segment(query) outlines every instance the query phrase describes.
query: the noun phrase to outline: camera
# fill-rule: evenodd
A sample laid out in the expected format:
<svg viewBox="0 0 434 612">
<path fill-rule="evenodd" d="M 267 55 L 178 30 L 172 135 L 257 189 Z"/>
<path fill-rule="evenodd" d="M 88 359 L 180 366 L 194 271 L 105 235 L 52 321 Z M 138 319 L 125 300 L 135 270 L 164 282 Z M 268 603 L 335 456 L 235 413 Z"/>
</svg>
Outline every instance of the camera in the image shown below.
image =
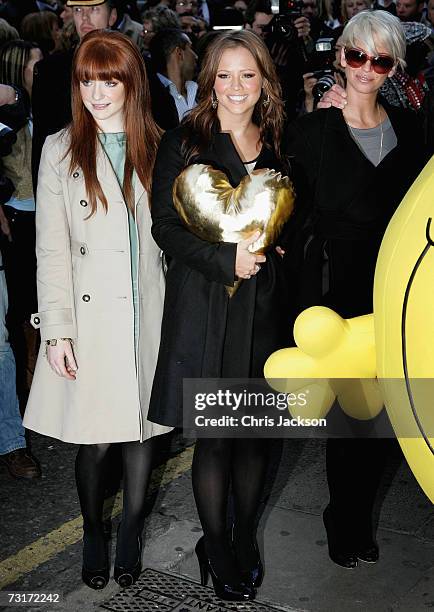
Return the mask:
<svg viewBox="0 0 434 612">
<path fill-rule="evenodd" d="M 335 82 L 334 74 L 335 70 L 334 66 L 335 56 L 335 42 L 333 38 L 328 38 L 324 37 L 317 40 L 315 44 L 315 48 L 308 62 L 307 71 L 312 72 L 317 81 L 312 90 L 312 94 L 316 104 L 321 99 L 325 92 L 329 90 Z"/>
<path fill-rule="evenodd" d="M 295 40 L 298 38 L 298 34 L 293 22 L 298 18 L 302 16 L 303 0 L 272 0 L 271 6 L 274 16 L 272 20 L 264 30 L 272 33 L 277 37 L 283 38 L 289 40 Z"/>
</svg>

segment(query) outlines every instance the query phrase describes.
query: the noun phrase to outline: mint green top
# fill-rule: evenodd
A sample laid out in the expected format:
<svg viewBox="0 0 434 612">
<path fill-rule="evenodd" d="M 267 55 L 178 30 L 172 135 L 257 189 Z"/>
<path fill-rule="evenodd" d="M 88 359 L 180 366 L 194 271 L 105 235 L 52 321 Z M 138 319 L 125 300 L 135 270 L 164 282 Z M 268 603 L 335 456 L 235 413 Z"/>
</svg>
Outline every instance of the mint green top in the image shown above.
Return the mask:
<svg viewBox="0 0 434 612">
<path fill-rule="evenodd" d="M 109 159 L 118 180 L 121 190 L 123 189 L 124 172 L 126 148 L 126 134 L 122 132 L 120 133 L 99 133 L 98 136 L 102 146 Z M 127 208 L 129 225 L 129 236 L 131 263 L 131 271 L 134 313 L 134 331 L 135 347 L 137 347 L 139 306 L 138 295 L 138 265 L 139 251 L 137 227 L 134 217 L 129 208 Z M 135 181 L 135 173 L 132 180 Z"/>
</svg>

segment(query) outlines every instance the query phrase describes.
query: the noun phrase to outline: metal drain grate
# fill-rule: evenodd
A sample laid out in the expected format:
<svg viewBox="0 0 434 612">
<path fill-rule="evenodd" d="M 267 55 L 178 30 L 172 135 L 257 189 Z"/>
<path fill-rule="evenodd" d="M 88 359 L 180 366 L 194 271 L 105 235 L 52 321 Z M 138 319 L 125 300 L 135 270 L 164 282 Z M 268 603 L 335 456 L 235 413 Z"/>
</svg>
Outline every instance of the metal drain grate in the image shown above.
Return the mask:
<svg viewBox="0 0 434 612">
<path fill-rule="evenodd" d="M 211 588 L 205 587 L 184 577 L 169 574 L 150 569 L 146 569 L 133 587 L 122 591 L 101 606 L 100 608 L 114 612 L 225 612 L 232 610 L 239 612 L 282 612 L 279 609 L 256 601 L 241 603 L 233 602 L 225 602 L 217 598 Z"/>
</svg>

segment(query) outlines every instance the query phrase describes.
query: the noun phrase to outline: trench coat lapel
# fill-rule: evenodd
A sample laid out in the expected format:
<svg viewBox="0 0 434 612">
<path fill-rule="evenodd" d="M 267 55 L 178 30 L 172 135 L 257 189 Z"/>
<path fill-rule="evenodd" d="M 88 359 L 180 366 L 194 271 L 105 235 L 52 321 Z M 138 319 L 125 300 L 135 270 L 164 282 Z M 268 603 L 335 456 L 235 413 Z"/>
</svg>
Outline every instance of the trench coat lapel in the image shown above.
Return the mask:
<svg viewBox="0 0 434 612">
<path fill-rule="evenodd" d="M 135 204 L 138 205 L 143 196 L 145 192 L 145 188 L 142 184 L 136 172 L 134 172 L 133 177 L 134 186 L 135 200 Z"/>
</svg>

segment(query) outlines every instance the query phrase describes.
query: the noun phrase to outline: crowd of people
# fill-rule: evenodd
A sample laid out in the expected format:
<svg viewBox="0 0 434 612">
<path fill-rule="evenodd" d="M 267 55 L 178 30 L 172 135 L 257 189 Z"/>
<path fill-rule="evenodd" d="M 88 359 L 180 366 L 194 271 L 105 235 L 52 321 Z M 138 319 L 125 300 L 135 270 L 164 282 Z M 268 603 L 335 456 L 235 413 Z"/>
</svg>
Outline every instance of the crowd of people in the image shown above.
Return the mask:
<svg viewBox="0 0 434 612">
<path fill-rule="evenodd" d="M 169 0 L 142 2 L 111 0 L 5 0 L 0 7 L 0 460 L 15 478 L 40 478 L 41 467 L 29 448 L 26 428 L 79 446 L 76 462 L 76 480 L 83 518 L 83 582 L 97 590 L 107 585 L 111 571 L 102 519 L 107 455 L 111 444 L 121 444 L 125 501 L 117 538 L 114 578 L 122 588 L 135 583 L 141 570 L 144 505 L 156 438 L 183 425 L 183 378 L 261 378 L 267 356 L 292 342 L 289 324 L 302 309 L 323 303 L 347 318 L 371 312 L 374 270 L 380 242 L 391 216 L 434 148 L 433 60 L 434 0 L 376 0 L 296 0 L 276 15 L 269 0 Z M 203 584 L 210 574 L 216 594 L 224 600 L 253 600 L 265 574 L 256 541 L 257 516 L 267 470 L 270 442 L 264 439 L 197 439 L 192 469 L 193 489 L 203 533 L 196 548 Z M 274 247 L 265 254 L 253 254 L 248 248 L 259 238 L 257 232 L 239 242 L 205 241 L 185 226 L 174 203 L 173 190 L 178 177 L 200 163 L 224 172 L 232 187 L 268 168 L 291 178 L 296 206 Z M 374 563 L 380 558 L 372 523 L 372 511 L 386 450 L 380 440 L 331 440 L 327 444 L 327 472 L 330 500 L 323 514 L 331 561 L 352 570 L 362 561 Z M 227 524 L 229 497 L 233 502 L 233 524 Z M 230 298 L 227 286 L 238 289 Z"/>
</svg>

